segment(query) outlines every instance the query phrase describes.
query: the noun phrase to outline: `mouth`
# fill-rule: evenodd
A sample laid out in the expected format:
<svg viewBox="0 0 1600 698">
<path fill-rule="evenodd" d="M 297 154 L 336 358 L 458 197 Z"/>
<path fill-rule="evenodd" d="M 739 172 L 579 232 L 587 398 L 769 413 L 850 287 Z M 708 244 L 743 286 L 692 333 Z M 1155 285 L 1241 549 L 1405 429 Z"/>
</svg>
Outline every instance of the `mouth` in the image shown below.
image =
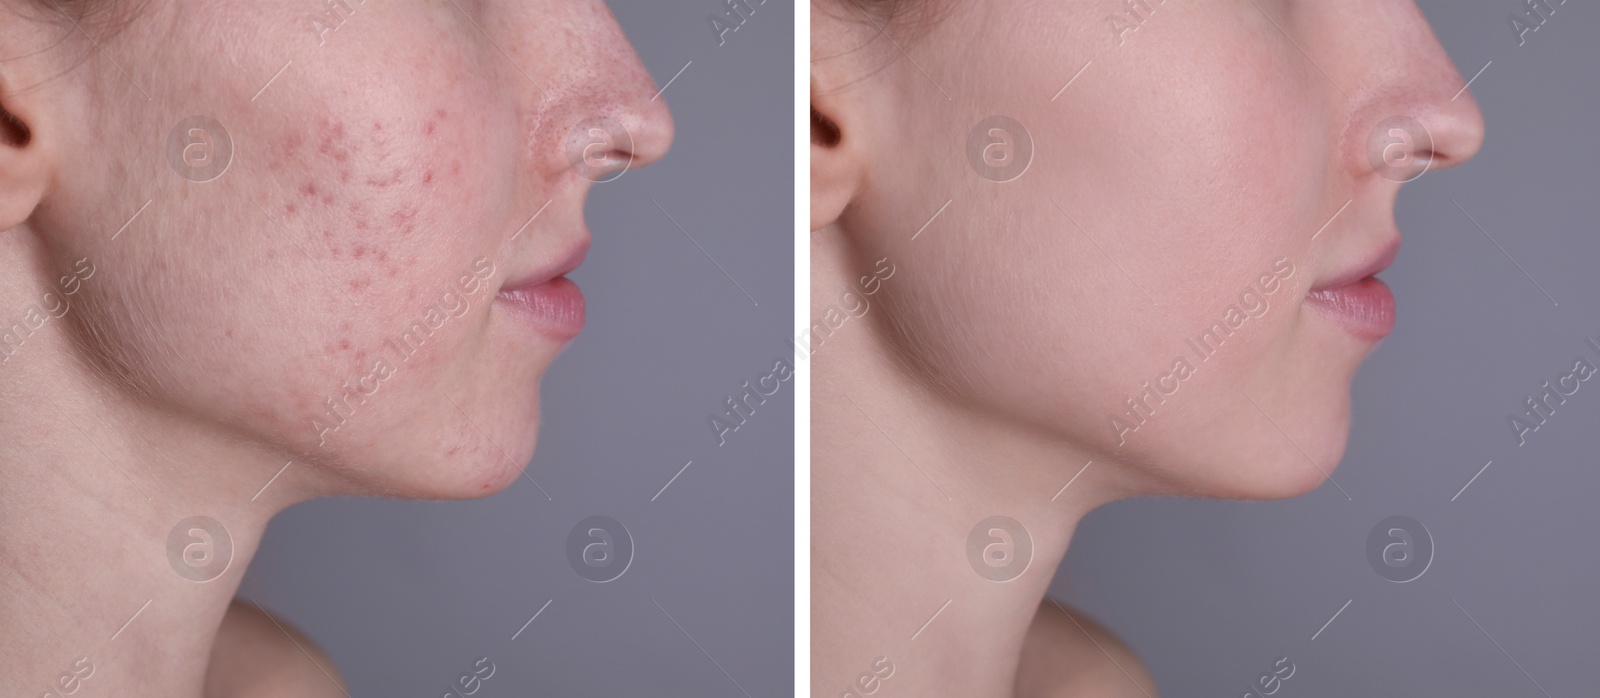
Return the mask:
<svg viewBox="0 0 1600 698">
<path fill-rule="evenodd" d="M 1398 253 L 1400 241 L 1397 236 L 1370 256 L 1367 261 L 1313 287 L 1308 293 L 1307 298 L 1311 305 L 1332 318 L 1357 338 L 1375 342 L 1384 338 L 1392 331 L 1396 321 L 1395 300 L 1391 291 L 1376 275 L 1391 265 Z"/>
<path fill-rule="evenodd" d="M 557 262 L 532 273 L 508 280 L 496 294 L 496 302 L 546 336 L 559 341 L 567 341 L 577 336 L 584 326 L 586 317 L 584 297 L 580 288 L 565 275 L 580 267 L 588 252 L 591 241 L 586 237 L 575 245 Z"/>
</svg>

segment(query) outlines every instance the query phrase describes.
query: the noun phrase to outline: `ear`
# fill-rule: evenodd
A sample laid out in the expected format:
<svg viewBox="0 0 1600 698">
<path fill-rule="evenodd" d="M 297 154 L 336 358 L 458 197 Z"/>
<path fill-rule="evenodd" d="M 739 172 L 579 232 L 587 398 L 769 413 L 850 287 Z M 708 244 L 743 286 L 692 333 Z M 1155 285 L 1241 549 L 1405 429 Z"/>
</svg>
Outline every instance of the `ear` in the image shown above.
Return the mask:
<svg viewBox="0 0 1600 698">
<path fill-rule="evenodd" d="M 30 218 L 46 194 L 51 178 L 51 165 L 46 146 L 50 141 L 42 119 L 45 91 L 37 90 L 24 94 L 17 89 L 17 74 L 5 72 L 6 63 L 0 63 L 0 232 L 8 231 L 20 225 Z"/>
<path fill-rule="evenodd" d="M 810 227 L 814 231 L 835 223 L 855 196 L 864 173 L 864 151 L 859 125 L 860 105 L 851 101 L 845 93 L 823 89 L 814 75 L 811 91 L 810 127 L 811 131 L 811 194 Z"/>
</svg>

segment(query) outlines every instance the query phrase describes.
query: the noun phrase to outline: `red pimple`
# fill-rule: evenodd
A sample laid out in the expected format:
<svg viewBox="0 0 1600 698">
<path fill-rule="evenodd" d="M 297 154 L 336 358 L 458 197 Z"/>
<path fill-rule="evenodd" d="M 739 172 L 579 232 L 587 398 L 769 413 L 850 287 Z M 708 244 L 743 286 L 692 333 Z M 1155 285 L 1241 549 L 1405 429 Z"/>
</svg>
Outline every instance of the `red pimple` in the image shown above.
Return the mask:
<svg viewBox="0 0 1600 698">
<path fill-rule="evenodd" d="M 315 198 L 318 193 L 317 186 L 313 183 L 307 183 L 300 188 L 300 193 L 308 198 Z"/>
<path fill-rule="evenodd" d="M 339 347 L 342 350 L 349 350 L 351 345 L 349 340 L 347 339 L 345 340 L 341 340 Z"/>
<path fill-rule="evenodd" d="M 423 185 L 431 185 L 434 177 L 433 171 L 429 170 L 424 173 L 422 180 Z"/>
<path fill-rule="evenodd" d="M 430 136 L 434 134 L 436 129 L 436 124 L 430 120 L 425 124 L 423 129 L 423 133 Z"/>
<path fill-rule="evenodd" d="M 343 145 L 345 135 L 342 123 L 334 123 L 324 118 L 322 137 L 319 146 L 319 151 L 322 155 L 331 157 L 338 162 L 347 162 L 350 150 Z"/>
</svg>

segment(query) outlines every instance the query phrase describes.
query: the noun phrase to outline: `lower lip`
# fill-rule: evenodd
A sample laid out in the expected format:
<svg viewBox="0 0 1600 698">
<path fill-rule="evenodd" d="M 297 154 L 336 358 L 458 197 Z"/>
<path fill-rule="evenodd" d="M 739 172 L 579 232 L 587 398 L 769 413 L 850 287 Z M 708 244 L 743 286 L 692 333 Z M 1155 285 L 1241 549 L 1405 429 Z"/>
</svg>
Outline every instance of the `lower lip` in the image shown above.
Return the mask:
<svg viewBox="0 0 1600 698">
<path fill-rule="evenodd" d="M 1376 341 L 1385 338 L 1392 330 L 1396 320 L 1395 300 L 1391 291 L 1384 282 L 1374 277 L 1367 277 L 1351 284 L 1312 292 L 1308 297 L 1311 304 L 1323 310 L 1358 338 Z"/>
<path fill-rule="evenodd" d="M 501 290 L 495 298 L 515 314 L 535 326 L 541 332 L 560 341 L 569 340 L 577 336 L 583 328 L 586 316 L 584 297 L 580 288 L 572 281 L 564 277 L 558 277 L 550 281 L 529 287 L 511 290 Z"/>
</svg>

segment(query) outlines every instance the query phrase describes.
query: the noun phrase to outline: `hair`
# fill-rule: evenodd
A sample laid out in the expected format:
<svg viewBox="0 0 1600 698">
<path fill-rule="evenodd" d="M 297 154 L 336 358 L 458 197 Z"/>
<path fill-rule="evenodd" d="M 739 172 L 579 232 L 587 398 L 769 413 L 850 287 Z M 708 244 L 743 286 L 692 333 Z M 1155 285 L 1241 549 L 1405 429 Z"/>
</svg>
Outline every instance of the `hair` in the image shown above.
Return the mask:
<svg viewBox="0 0 1600 698">
<path fill-rule="evenodd" d="M 5 13 L 38 25 L 41 31 L 50 33 L 49 44 L 35 53 L 60 50 L 69 52 L 65 68 L 36 84 L 18 89 L 18 94 L 38 89 L 74 71 L 91 57 L 101 43 L 113 40 L 146 10 L 153 0 L 0 0 Z M 4 110 L 5 104 L 0 103 L 0 135 L 9 139 L 21 138 L 25 143 L 28 135 L 25 130 L 18 131 L 19 123 Z M 0 60 L 22 57 L 4 54 L 8 47 L 0 47 Z M 0 17 L 0 21 L 13 21 L 8 17 Z"/>
<path fill-rule="evenodd" d="M 32 6 L 34 20 L 64 24 L 74 29 L 80 28 L 96 41 L 112 38 L 140 15 L 151 0 L 23 0 L 22 5 Z"/>
<path fill-rule="evenodd" d="M 949 0 L 831 0 L 843 17 L 870 23 L 886 29 L 901 28 L 913 37 L 922 33 L 938 23 L 943 12 L 953 3 Z"/>
</svg>

